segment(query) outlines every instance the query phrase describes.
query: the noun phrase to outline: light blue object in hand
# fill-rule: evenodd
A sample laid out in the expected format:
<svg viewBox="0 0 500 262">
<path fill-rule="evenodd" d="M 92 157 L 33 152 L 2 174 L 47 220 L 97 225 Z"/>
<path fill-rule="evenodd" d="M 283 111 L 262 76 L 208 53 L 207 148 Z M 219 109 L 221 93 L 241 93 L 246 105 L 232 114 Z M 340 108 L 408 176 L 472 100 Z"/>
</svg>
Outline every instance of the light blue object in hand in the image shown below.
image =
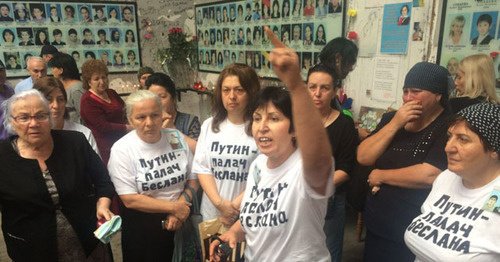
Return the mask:
<svg viewBox="0 0 500 262">
<path fill-rule="evenodd" d="M 104 223 L 98 228 L 94 231 L 94 233 L 95 237 L 105 244 L 107 244 L 110 242 L 112 235 L 116 233 L 121 227 L 122 221 L 121 217 L 117 215 L 118 216 L 113 216 L 111 219 Z"/>
</svg>

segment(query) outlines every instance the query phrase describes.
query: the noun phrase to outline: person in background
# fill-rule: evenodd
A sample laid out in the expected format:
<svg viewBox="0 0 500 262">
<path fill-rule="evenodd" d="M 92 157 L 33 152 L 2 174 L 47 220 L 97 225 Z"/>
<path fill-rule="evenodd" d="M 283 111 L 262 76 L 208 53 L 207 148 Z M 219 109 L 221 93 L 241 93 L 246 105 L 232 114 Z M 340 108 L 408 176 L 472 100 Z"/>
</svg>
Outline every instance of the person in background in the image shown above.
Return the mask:
<svg viewBox="0 0 500 262">
<path fill-rule="evenodd" d="M 445 44 L 450 45 L 465 45 L 467 42 L 467 37 L 463 36 L 463 29 L 465 25 L 466 21 L 465 17 L 462 15 L 457 15 L 452 19 L 448 36 L 446 39 Z"/>
<path fill-rule="evenodd" d="M 134 20 L 131 7 L 127 6 L 122 9 L 122 21 L 126 23 L 133 23 L 134 21 Z"/>
<path fill-rule="evenodd" d="M 2 37 L 4 41 L 3 45 L 6 47 L 12 47 L 14 46 L 15 36 L 14 32 L 12 30 L 8 29 L 4 29 L 2 33 Z"/>
<path fill-rule="evenodd" d="M 491 42 L 490 41 L 494 39 L 490 34 L 489 31 L 491 29 L 493 21 L 491 15 L 487 14 L 484 14 L 480 15 L 476 23 L 477 24 L 476 28 L 478 33 L 478 36 L 474 38 L 471 42 L 472 45 L 487 45 Z"/>
<path fill-rule="evenodd" d="M 32 56 L 28 59 L 27 64 L 27 70 L 30 75 L 31 76 L 27 78 L 18 83 L 15 87 L 15 93 L 18 93 L 27 90 L 31 89 L 33 86 L 34 81 L 35 81 L 39 78 L 43 77 L 47 75 L 47 66 L 43 59 L 41 57 L 37 56 Z"/>
<path fill-rule="evenodd" d="M 104 14 L 104 10 L 105 6 L 99 5 L 94 5 L 95 12 L 94 21 L 97 22 L 107 22 L 107 18 Z"/>
<path fill-rule="evenodd" d="M 140 85 L 139 89 L 147 89 L 146 85 L 146 81 L 149 76 L 154 73 L 154 71 L 151 67 L 145 66 L 143 66 L 138 70 L 137 77 L 138 80 Z"/>
<path fill-rule="evenodd" d="M 100 60 L 92 59 L 86 61 L 82 66 L 82 76 L 83 88 L 87 90 L 81 99 L 81 117 L 85 124 L 92 132 L 96 140 L 103 161 L 106 165 L 109 159 L 111 146 L 119 139 L 127 133 L 132 127 L 126 124 L 124 113 L 124 102 L 114 90 L 109 89 L 108 80 L 108 70 L 106 65 Z"/>
<path fill-rule="evenodd" d="M 122 250 L 124 262 L 135 261 L 171 261 L 175 245 L 180 243 L 174 243 L 175 231 L 180 228 L 189 215 L 190 211 L 190 200 L 193 196 L 187 186 L 197 190 L 199 186 L 196 176 L 190 171 L 193 156 L 181 134 L 176 129 L 162 129 L 162 105 L 159 97 L 150 91 L 146 90 L 140 90 L 131 94 L 126 100 L 127 116 L 129 123 L 135 129 L 116 142 L 111 149 L 111 156 L 108 166 L 109 171 L 117 192 L 123 203 L 121 214 L 123 219 L 122 230 Z M 144 160 L 148 161 L 162 158 L 152 166 L 144 166 Z M 163 173 L 166 169 L 173 169 L 163 176 L 153 176 L 154 173 Z"/>
<path fill-rule="evenodd" d="M 88 142 L 92 147 L 92 148 L 99 156 L 99 151 L 95 140 L 90 129 L 80 124 L 67 120 L 68 116 L 66 112 L 67 98 L 67 94 L 65 89 L 63 83 L 54 77 L 47 76 L 37 80 L 34 84 L 33 88 L 41 92 L 48 101 L 52 122 L 52 130 L 70 130 L 79 132 L 84 134 Z"/>
<path fill-rule="evenodd" d="M 29 11 L 23 3 L 17 3 L 16 5 L 15 3 L 14 17 L 17 22 L 28 22 L 30 19 L 30 15 L 29 17 L 30 12 Z"/>
<path fill-rule="evenodd" d="M 410 25 L 409 24 L 410 20 L 409 11 L 409 6 L 405 4 L 401 7 L 400 12 L 401 16 L 399 17 L 397 22 L 398 26 Z"/>
<path fill-rule="evenodd" d="M 62 31 L 59 29 L 54 29 L 52 35 L 53 33 L 54 41 L 50 43 L 52 44 L 50 45 L 66 45 L 66 43 L 62 41 Z"/>
<path fill-rule="evenodd" d="M 487 102 L 499 105 L 500 101 L 495 91 L 495 70 L 493 61 L 489 55 L 485 54 L 476 54 L 467 57 L 461 60 L 456 71 L 455 86 L 457 94 L 457 97 L 450 99 L 450 105 L 453 113 L 456 113 L 468 106 L 478 103 Z"/>
<path fill-rule="evenodd" d="M 448 161 L 448 169 L 442 172 L 433 183 L 431 191 L 421 208 L 421 213 L 408 226 L 405 232 L 405 242 L 418 261 L 500 261 L 500 251 L 498 247 L 500 216 L 493 208 L 495 200 L 498 196 L 500 181 L 500 106 L 488 103 L 481 103 L 467 107 L 459 112 L 452 120 L 448 129 L 448 139 L 445 149 Z M 435 241 L 427 240 L 429 235 L 436 236 Z M 450 209 L 445 207 L 453 205 Z M 442 223 L 433 222 L 438 220 Z"/>
<path fill-rule="evenodd" d="M 75 15 L 75 8 L 73 6 L 69 5 L 68 5 L 64 7 L 65 12 L 65 16 L 64 21 L 69 22 L 75 22 L 75 18 L 76 19 L 74 15 Z"/>
<path fill-rule="evenodd" d="M 113 7 L 109 9 L 109 13 L 108 22 L 113 23 L 118 23 L 120 22 L 117 17 L 118 16 L 118 12 L 115 7 Z"/>
<path fill-rule="evenodd" d="M 80 16 L 81 22 L 86 23 L 88 23 L 93 22 L 93 21 L 90 14 L 89 8 L 86 6 L 82 6 L 80 9 Z"/>
<path fill-rule="evenodd" d="M 2 207 L 2 228 L 9 256 L 14 261 L 112 261 L 110 248 L 99 241 L 93 234 L 97 227 L 114 215 L 109 209 L 111 198 L 115 193 L 106 168 L 99 157 L 91 147 L 82 133 L 73 131 L 51 130 L 51 117 L 48 102 L 39 91 L 31 89 L 14 95 L 2 105 L 6 117 L 3 123 L 12 135 L 0 143 L 0 203 Z"/>
<path fill-rule="evenodd" d="M 41 54 L 40 55 L 45 63 L 48 64 L 51 59 L 53 58 L 54 54 L 58 53 L 58 52 L 57 48 L 51 45 L 44 45 L 41 50 Z"/>
<path fill-rule="evenodd" d="M 14 94 L 14 90 L 13 89 L 10 85 L 6 83 L 6 69 L 4 64 L 0 59 L 0 105 Z M 8 136 L 8 132 L 5 128 L 3 124 L 3 118 L 4 116 L 3 111 L 3 107 L 0 107 L 0 140 L 6 139 Z"/>
<path fill-rule="evenodd" d="M 9 5 L 8 5 L 4 3 L 0 4 L 0 22 L 11 22 L 15 20 L 11 17 L 10 16 L 10 9 Z"/>
<path fill-rule="evenodd" d="M 50 13 L 50 21 L 53 22 L 61 22 L 61 18 L 59 16 L 57 7 L 55 5 L 51 5 L 49 9 Z"/>
<path fill-rule="evenodd" d="M 49 43 L 47 33 L 45 30 L 38 30 L 35 35 L 35 45 L 50 45 L 50 41 Z"/>
<path fill-rule="evenodd" d="M 20 28 L 17 30 L 19 37 L 19 46 L 30 46 L 34 45 L 33 41 L 32 40 L 32 32 L 30 28 Z"/>
<path fill-rule="evenodd" d="M 342 254 L 344 234 L 345 214 L 346 188 L 345 184 L 350 178 L 355 161 L 355 155 L 358 139 L 354 127 L 354 123 L 352 118 L 331 107 L 331 101 L 337 96 L 338 88 L 333 84 L 335 83 L 331 68 L 321 64 L 317 64 L 308 71 L 307 86 L 315 107 L 319 110 L 323 125 L 327 132 L 335 161 L 335 169 L 333 183 L 336 189 L 334 196 L 329 198 L 327 212 L 325 218 L 324 230 L 326 237 L 326 244 L 331 256 L 332 261 L 342 261 Z"/>
<path fill-rule="evenodd" d="M 18 59 L 16 55 L 14 54 L 10 54 L 6 57 L 8 58 L 8 62 L 6 66 L 6 67 L 8 70 L 21 69 L 21 65 L 19 64 L 18 63 Z"/>
<path fill-rule="evenodd" d="M 49 64 L 52 68 L 52 72 L 53 76 L 62 82 L 64 86 L 67 96 L 65 100 L 66 112 L 68 115 L 70 121 L 79 124 L 83 124 L 80 114 L 80 108 L 81 98 L 86 91 L 83 87 L 83 84 L 80 80 L 80 76 L 76 61 L 73 57 L 68 54 L 62 53 L 56 53 L 53 58 L 49 62 Z"/>
<path fill-rule="evenodd" d="M 250 165 L 257 155 L 258 150 L 254 140 L 245 132 L 249 120 L 250 114 L 248 105 L 250 98 L 254 96 L 260 88 L 259 80 L 255 70 L 246 65 L 237 63 L 225 67 L 219 75 L 213 99 L 213 117 L 204 121 L 196 148 L 192 172 L 197 174 L 204 192 L 200 209 L 204 221 L 220 217 L 222 224 L 229 228 L 238 218 L 238 209 L 246 183 Z M 227 167 L 217 164 L 227 161 L 240 164 Z M 239 150 L 222 150 L 229 147 Z M 235 174 L 229 177 L 228 173 Z"/>
<path fill-rule="evenodd" d="M 341 0 L 331 0 L 331 2 L 329 2 L 329 13 L 338 13 L 342 12 Z"/>
<path fill-rule="evenodd" d="M 328 6 L 326 2 L 328 0 L 318 0 L 316 4 L 315 13 L 315 15 L 324 15 L 328 14 Z"/>
<path fill-rule="evenodd" d="M 404 244 L 404 233 L 406 228 L 419 213 L 419 209 L 429 192 L 433 181 L 447 166 L 446 156 L 444 150 L 446 139 L 446 121 L 449 115 L 448 104 L 448 86 L 449 76 L 446 69 L 438 65 L 426 62 L 420 62 L 413 66 L 406 75 L 403 88 L 403 106 L 397 110 L 384 114 L 380 122 L 370 136 L 359 145 L 357 153 L 357 159 L 360 164 L 374 167 L 368 178 L 368 183 L 372 188 L 372 194 L 368 194 L 364 215 L 367 232 L 365 243 L 365 261 L 412 261 L 416 258 Z"/>
<path fill-rule="evenodd" d="M 163 73 L 154 73 L 148 77 L 146 81 L 146 88 L 160 97 L 163 109 L 162 114 L 162 128 L 178 129 L 185 137 L 190 149 L 194 154 L 196 147 L 196 141 L 200 134 L 200 123 L 197 116 L 180 112 L 177 109 L 177 94 L 174 82 L 172 80 L 169 76 Z"/>
<path fill-rule="evenodd" d="M 314 1 L 312 0 L 304 0 L 304 3 L 303 16 L 313 16 L 315 13 Z"/>
<path fill-rule="evenodd" d="M 225 233 L 212 242 L 210 246 L 210 261 L 220 261 L 215 248 L 223 241 L 227 242 L 232 249 L 237 243 L 246 240 L 245 261 L 332 261 L 326 247 L 323 226 L 327 200 L 334 192 L 333 179 L 333 159 L 327 135 L 322 124 L 319 112 L 315 109 L 301 76 L 299 58 L 295 52 L 281 43 L 267 26 L 265 30 L 271 42 L 275 47 L 269 56 L 274 71 L 288 89 L 277 87 L 267 87 L 253 97 L 250 108 L 252 113 L 251 127 L 252 135 L 261 153 L 251 165 L 247 185 L 241 205 L 240 219 Z"/>
</svg>

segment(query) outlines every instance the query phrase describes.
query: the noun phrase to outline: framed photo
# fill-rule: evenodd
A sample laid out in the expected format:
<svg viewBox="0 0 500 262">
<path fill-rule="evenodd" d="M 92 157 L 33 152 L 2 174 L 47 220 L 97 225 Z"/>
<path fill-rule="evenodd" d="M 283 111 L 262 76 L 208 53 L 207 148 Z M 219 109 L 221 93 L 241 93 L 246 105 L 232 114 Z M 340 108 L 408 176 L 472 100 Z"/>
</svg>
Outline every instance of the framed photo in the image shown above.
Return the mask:
<svg viewBox="0 0 500 262">
<path fill-rule="evenodd" d="M 268 54 L 273 48 L 264 31 L 264 26 L 268 26 L 278 37 L 283 43 L 292 48 L 299 54 L 304 79 L 310 67 L 316 63 L 318 55 L 329 40 L 343 35 L 345 9 L 344 0 L 248 0 L 244 1 L 224 1 L 206 4 L 195 5 L 198 47 L 198 67 L 200 71 L 218 73 L 226 66 L 234 62 L 243 63 L 253 67 L 260 76 L 274 78 L 276 77 L 267 58 Z"/>
<path fill-rule="evenodd" d="M 0 6 L 1 10 L 0 17 L 0 58 L 6 66 L 8 78 L 26 77 L 29 73 L 25 70 L 27 59 L 31 56 L 40 54 L 43 45 L 53 45 L 61 52 L 67 53 L 73 56 L 79 66 L 88 59 L 100 59 L 106 63 L 110 72 L 115 73 L 137 71 L 142 64 L 140 50 L 138 30 L 137 7 L 136 2 L 80 2 L 74 1 L 68 2 L 50 1 L 41 3 L 40 1 L 1 1 Z"/>
<path fill-rule="evenodd" d="M 462 0 L 446 0 L 443 4 L 443 14 L 441 26 L 438 53 L 438 63 L 447 68 L 454 80 L 459 62 L 464 58 L 472 54 L 483 53 L 500 52 L 499 15 L 498 3 L 496 1 Z M 500 60 L 500 56 L 497 55 L 495 59 L 494 58 L 496 78 L 500 78 L 499 68 Z"/>
</svg>

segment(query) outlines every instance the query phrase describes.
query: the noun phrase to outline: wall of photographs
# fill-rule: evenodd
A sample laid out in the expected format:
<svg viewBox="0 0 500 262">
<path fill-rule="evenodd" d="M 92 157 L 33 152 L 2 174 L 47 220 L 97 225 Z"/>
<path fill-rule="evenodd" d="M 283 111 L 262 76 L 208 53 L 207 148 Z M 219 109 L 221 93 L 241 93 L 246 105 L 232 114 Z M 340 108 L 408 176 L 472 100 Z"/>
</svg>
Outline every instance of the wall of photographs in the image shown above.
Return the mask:
<svg viewBox="0 0 500 262">
<path fill-rule="evenodd" d="M 298 52 L 304 77 L 310 67 L 318 60 L 319 53 L 328 41 L 343 34 L 344 9 L 343 1 L 335 0 L 253 0 L 243 1 L 219 2 L 195 6 L 198 43 L 199 71 L 220 72 L 226 65 L 236 62 L 245 63 L 255 68 L 261 77 L 275 77 L 267 58 L 272 47 L 263 29 L 267 25 L 284 43 Z"/>
<path fill-rule="evenodd" d="M 91 4 L 80 2 L 41 2 L 17 1 L 13 2 L 1 1 L 0 6 L 0 49 L 1 47 L 0 58 L 6 66 L 8 77 L 14 77 L 27 76 L 26 61 L 29 56 L 40 54 L 43 45 L 54 45 L 60 52 L 65 52 L 72 55 L 79 66 L 88 59 L 101 59 L 107 64 L 110 72 L 137 71 L 141 64 L 137 22 L 136 4 L 131 2 L 95 2 Z"/>
<path fill-rule="evenodd" d="M 461 60 L 469 55 L 480 53 L 500 52 L 499 10 L 497 1 L 489 1 L 449 0 L 445 3 L 444 16 L 442 19 L 440 40 L 441 42 L 439 50 L 440 65 L 447 67 L 453 78 L 455 78 L 458 65 Z M 496 77 L 500 79 L 500 55 L 494 59 Z"/>
</svg>

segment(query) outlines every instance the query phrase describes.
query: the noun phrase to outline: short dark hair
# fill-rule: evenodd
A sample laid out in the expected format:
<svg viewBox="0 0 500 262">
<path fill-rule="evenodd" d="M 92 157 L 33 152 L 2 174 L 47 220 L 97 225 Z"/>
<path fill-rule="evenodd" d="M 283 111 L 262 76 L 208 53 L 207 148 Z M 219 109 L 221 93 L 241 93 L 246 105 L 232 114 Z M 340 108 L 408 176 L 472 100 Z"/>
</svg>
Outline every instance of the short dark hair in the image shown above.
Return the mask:
<svg viewBox="0 0 500 262">
<path fill-rule="evenodd" d="M 269 86 L 258 91 L 257 94 L 253 96 L 249 104 L 248 117 L 250 120 L 250 122 L 246 129 L 248 135 L 252 136 L 252 129 L 253 119 L 252 114 L 258 109 L 266 106 L 270 102 L 290 120 L 290 126 L 288 132 L 291 133 L 294 131 L 294 127 L 292 113 L 292 105 L 291 101 L 290 94 L 284 87 Z"/>
<path fill-rule="evenodd" d="M 74 34 L 78 35 L 77 31 L 73 28 L 72 28 L 68 30 L 68 35 Z"/>
<path fill-rule="evenodd" d="M 478 26 L 480 22 L 487 22 L 491 27 L 492 21 L 492 17 L 488 14 L 483 14 L 481 15 L 480 15 L 477 21 L 477 24 Z"/>
<path fill-rule="evenodd" d="M 77 66 L 76 62 L 72 56 L 64 53 L 59 52 L 54 54 L 52 58 L 48 63 L 49 67 L 62 68 L 63 70 L 61 76 L 63 80 L 69 79 L 76 80 L 80 80 L 80 76 L 78 67 Z M 75 50 L 72 54 L 76 52 Z"/>
<path fill-rule="evenodd" d="M 7 29 L 4 30 L 2 34 L 2 36 L 5 42 L 6 40 L 5 35 L 6 33 L 10 33 L 13 37 L 13 42 L 15 39 L 15 35 L 13 31 L 7 28 Z"/>
<path fill-rule="evenodd" d="M 99 29 L 98 31 L 98 35 L 102 35 L 100 34 L 105 35 L 106 35 L 106 31 L 103 29 Z"/>
<path fill-rule="evenodd" d="M 498 200 L 498 196 L 497 195 L 493 195 L 489 198 L 492 199 Z"/>
<path fill-rule="evenodd" d="M 310 75 L 317 72 L 325 73 L 331 76 L 333 84 L 334 84 L 334 88 L 336 88 L 335 83 L 335 78 L 332 72 L 333 72 L 332 68 L 322 63 L 318 64 L 313 66 L 309 69 L 306 82 L 308 82 Z"/>
<path fill-rule="evenodd" d="M 92 32 L 89 28 L 85 28 L 83 32 L 83 34 L 84 34 L 88 32 L 92 33 Z"/>
<path fill-rule="evenodd" d="M 400 13 L 402 13 L 403 8 L 407 7 L 406 8 L 409 13 L 410 9 L 409 6 L 405 4 L 405 5 L 402 6 L 400 10 Z"/>
<path fill-rule="evenodd" d="M 70 12 L 74 15 L 75 10 L 73 6 L 69 5 L 68 5 L 64 7 L 65 10 L 69 9 Z"/>
<path fill-rule="evenodd" d="M 1 5 L 0 3 L 0 8 L 3 7 L 7 7 L 9 10 L 10 12 L 10 7 L 6 4 L 2 3 Z"/>
<path fill-rule="evenodd" d="M 158 85 L 162 87 L 170 94 L 171 98 L 175 101 L 176 97 L 177 97 L 175 84 L 171 78 L 166 74 L 157 72 L 150 75 L 146 80 L 145 84 L 147 89 L 149 90 L 150 86 L 153 85 Z"/>
<path fill-rule="evenodd" d="M 55 36 L 61 34 L 62 36 L 62 31 L 59 29 L 54 29 L 53 32 L 53 36 Z"/>
<path fill-rule="evenodd" d="M 341 62 L 342 66 L 342 70 L 346 70 L 352 66 L 356 64 L 358 52 L 358 48 L 355 43 L 343 37 L 338 37 L 329 41 L 327 44 L 322 50 L 319 56 L 320 61 L 324 64 L 333 68 L 336 62 L 334 57 L 338 54 L 340 54 L 342 58 Z M 338 76 L 336 70 L 334 72 L 335 79 L 340 80 L 341 76 Z"/>
</svg>

